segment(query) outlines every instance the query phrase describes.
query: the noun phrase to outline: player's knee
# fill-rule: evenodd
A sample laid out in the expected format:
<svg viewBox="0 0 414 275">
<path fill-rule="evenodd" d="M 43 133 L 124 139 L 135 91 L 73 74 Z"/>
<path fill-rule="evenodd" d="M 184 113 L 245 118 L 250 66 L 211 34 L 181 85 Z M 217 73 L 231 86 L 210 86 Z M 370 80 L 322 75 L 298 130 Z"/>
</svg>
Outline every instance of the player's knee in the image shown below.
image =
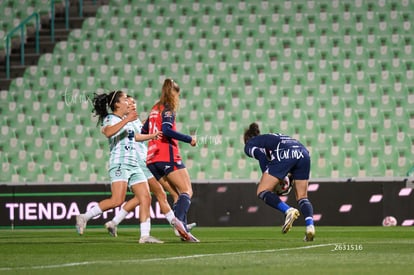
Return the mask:
<svg viewBox="0 0 414 275">
<path fill-rule="evenodd" d="M 180 193 L 180 196 L 183 195 L 187 196 L 191 199 L 193 195 L 193 191 L 190 189 L 188 190 L 186 190 Z"/>
<path fill-rule="evenodd" d="M 112 200 L 112 208 L 114 208 L 120 206 L 121 206 L 124 201 L 124 199 L 118 198 L 113 197 Z"/>
</svg>

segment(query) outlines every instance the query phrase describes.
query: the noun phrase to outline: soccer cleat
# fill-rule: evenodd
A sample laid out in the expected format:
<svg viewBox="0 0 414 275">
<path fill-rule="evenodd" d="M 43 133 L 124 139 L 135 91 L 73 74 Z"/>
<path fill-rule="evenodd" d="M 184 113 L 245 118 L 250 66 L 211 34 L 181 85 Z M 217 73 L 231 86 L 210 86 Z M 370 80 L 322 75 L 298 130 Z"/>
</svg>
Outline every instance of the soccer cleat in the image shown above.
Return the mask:
<svg viewBox="0 0 414 275">
<path fill-rule="evenodd" d="M 305 234 L 304 241 L 309 242 L 314 240 L 315 232 L 315 230 L 314 225 L 308 225 L 310 226 L 306 226 L 306 230 Z"/>
<path fill-rule="evenodd" d="M 150 236 L 144 236 L 140 238 L 139 241 L 140 244 L 147 243 L 164 243 L 164 242 L 154 237 Z"/>
<path fill-rule="evenodd" d="M 187 224 L 187 228 L 189 232 L 195 227 L 198 225 L 194 222 L 195 223 Z M 179 233 L 176 229 L 174 229 L 174 233 L 177 237 L 181 237 Z"/>
<path fill-rule="evenodd" d="M 110 235 L 113 237 L 117 237 L 117 227 L 113 221 L 108 221 L 110 222 L 105 223 L 105 227 Z"/>
<path fill-rule="evenodd" d="M 186 230 L 184 226 L 181 221 L 176 218 L 173 218 L 172 222 L 171 220 L 171 224 L 174 228 L 174 231 L 177 231 L 178 235 L 184 240 L 188 241 L 190 239 L 189 234 Z"/>
<path fill-rule="evenodd" d="M 76 216 L 76 228 L 77 232 L 79 235 L 83 235 L 85 229 L 87 224 L 87 221 L 83 214 L 81 214 Z"/>
<path fill-rule="evenodd" d="M 188 234 L 189 238 L 188 240 L 184 240 L 182 241 L 191 242 L 200 242 L 200 240 L 195 237 L 195 236 L 188 232 L 187 234 Z"/>
<path fill-rule="evenodd" d="M 195 227 L 198 225 L 194 222 L 190 224 L 187 224 L 187 228 L 189 232 L 190 231 Z"/>
<path fill-rule="evenodd" d="M 284 233 L 284 234 L 288 232 L 292 226 L 293 223 L 300 215 L 298 210 L 292 207 L 288 209 L 285 215 L 285 220 L 284 224 L 282 228 L 282 233 Z"/>
</svg>

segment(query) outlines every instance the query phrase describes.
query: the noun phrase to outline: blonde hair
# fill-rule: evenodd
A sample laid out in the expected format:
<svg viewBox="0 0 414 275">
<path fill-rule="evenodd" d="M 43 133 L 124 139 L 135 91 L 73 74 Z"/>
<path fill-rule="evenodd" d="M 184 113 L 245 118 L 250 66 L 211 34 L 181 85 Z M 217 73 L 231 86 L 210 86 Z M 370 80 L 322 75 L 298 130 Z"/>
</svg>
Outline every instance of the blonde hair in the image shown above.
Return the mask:
<svg viewBox="0 0 414 275">
<path fill-rule="evenodd" d="M 163 105 L 168 107 L 174 112 L 176 112 L 179 108 L 179 98 L 172 93 L 174 93 L 173 89 L 174 90 L 179 93 L 180 92 L 180 88 L 176 82 L 172 79 L 169 78 L 165 80 L 163 85 L 161 94 L 160 99 L 157 103 L 158 108 Z"/>
</svg>

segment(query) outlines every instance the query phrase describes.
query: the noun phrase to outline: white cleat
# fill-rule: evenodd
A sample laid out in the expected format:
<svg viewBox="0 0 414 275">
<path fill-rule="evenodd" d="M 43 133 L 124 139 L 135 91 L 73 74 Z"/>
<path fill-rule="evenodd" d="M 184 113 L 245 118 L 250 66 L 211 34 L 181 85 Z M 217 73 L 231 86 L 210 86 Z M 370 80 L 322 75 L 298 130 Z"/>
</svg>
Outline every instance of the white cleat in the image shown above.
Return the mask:
<svg viewBox="0 0 414 275">
<path fill-rule="evenodd" d="M 187 228 L 189 232 L 195 227 L 198 225 L 194 222 L 195 223 L 187 224 Z M 174 233 L 177 237 L 181 237 L 178 231 L 174 228 Z"/>
<path fill-rule="evenodd" d="M 299 211 L 296 209 L 292 207 L 286 211 L 285 218 L 285 222 L 282 228 L 282 233 L 287 233 L 291 228 L 293 223 L 300 215 Z"/>
<path fill-rule="evenodd" d="M 315 229 L 314 225 L 308 225 L 310 226 L 306 226 L 306 228 L 304 240 L 305 242 L 309 242 L 314 240 L 315 233 Z"/>
<path fill-rule="evenodd" d="M 83 235 L 84 232 L 87 224 L 87 221 L 83 214 L 79 214 L 81 215 L 76 216 L 76 228 L 77 232 L 79 235 Z"/>
<path fill-rule="evenodd" d="M 154 237 L 150 236 L 144 236 L 139 239 L 139 243 L 141 244 L 146 243 L 157 243 L 159 244 L 164 243 L 164 242 Z"/>
<path fill-rule="evenodd" d="M 198 225 L 194 222 L 190 224 L 187 224 L 187 228 L 189 232 L 190 231 L 195 227 Z"/>
<path fill-rule="evenodd" d="M 171 224 L 174 228 L 174 232 L 177 232 L 179 237 L 180 237 L 184 240 L 186 240 L 186 241 L 190 239 L 189 235 L 184 226 L 180 220 L 176 218 L 173 218 L 172 222 L 171 220 Z"/>
<path fill-rule="evenodd" d="M 191 242 L 197 242 L 197 243 L 201 241 L 198 239 L 193 235 L 189 232 L 187 234 L 189 235 L 189 239 L 188 240 L 184 240 L 182 241 Z"/>
<path fill-rule="evenodd" d="M 105 223 L 105 227 L 110 235 L 113 237 L 117 237 L 117 227 L 113 221 L 108 221 L 110 222 Z"/>
</svg>

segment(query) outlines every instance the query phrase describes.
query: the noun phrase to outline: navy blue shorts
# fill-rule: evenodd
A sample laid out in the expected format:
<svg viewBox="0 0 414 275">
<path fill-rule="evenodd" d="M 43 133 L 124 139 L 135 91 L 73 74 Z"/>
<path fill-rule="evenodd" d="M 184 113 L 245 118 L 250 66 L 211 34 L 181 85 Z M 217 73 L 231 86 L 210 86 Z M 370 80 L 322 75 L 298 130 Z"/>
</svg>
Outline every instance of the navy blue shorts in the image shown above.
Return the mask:
<svg viewBox="0 0 414 275">
<path fill-rule="evenodd" d="M 185 166 L 184 163 L 180 161 L 181 162 L 158 162 L 152 163 L 147 165 L 148 168 L 157 180 L 158 180 L 163 177 L 176 170 L 182 169 L 186 167 Z"/>
<path fill-rule="evenodd" d="M 309 152 L 304 148 L 293 150 L 290 147 L 290 151 L 286 150 L 286 153 L 280 153 L 274 157 L 272 161 L 268 165 L 266 171 L 271 175 L 280 179 L 282 179 L 290 172 L 294 179 L 301 180 L 308 180 L 310 175 L 310 168 L 311 162 Z"/>
</svg>

